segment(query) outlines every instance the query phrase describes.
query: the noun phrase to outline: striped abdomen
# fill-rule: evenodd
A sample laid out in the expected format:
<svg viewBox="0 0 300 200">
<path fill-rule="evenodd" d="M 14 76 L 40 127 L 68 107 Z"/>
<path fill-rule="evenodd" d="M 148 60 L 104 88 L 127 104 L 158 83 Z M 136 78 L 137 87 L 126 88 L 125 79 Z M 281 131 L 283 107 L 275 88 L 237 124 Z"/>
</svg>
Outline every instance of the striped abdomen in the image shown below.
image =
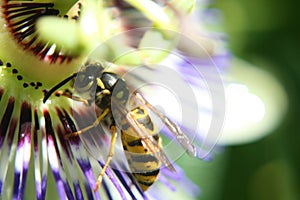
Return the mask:
<svg viewBox="0 0 300 200">
<path fill-rule="evenodd" d="M 147 148 L 142 140 L 132 128 L 128 124 L 124 122 L 122 128 L 121 134 L 122 142 L 125 153 L 131 172 L 135 179 L 142 189 L 144 191 L 148 189 L 156 180 L 158 176 L 160 170 L 161 162 L 154 156 L 154 152 Z M 151 120 L 150 116 L 149 116 L 147 111 L 141 107 L 138 107 L 130 111 L 138 122 L 140 127 L 147 133 L 148 137 L 152 137 L 157 143 L 159 148 L 161 147 L 161 139 L 158 134 L 157 128 Z"/>
</svg>

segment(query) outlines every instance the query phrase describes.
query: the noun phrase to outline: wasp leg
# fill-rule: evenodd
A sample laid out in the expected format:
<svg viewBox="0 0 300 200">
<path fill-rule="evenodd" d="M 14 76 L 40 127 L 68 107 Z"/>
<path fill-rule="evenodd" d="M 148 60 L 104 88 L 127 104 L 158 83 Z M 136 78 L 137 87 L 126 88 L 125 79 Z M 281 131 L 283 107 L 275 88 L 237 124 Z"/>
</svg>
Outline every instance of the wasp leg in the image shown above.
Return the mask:
<svg viewBox="0 0 300 200">
<path fill-rule="evenodd" d="M 100 78 L 95 79 L 97 80 L 97 86 L 101 88 L 102 89 L 101 94 L 104 95 L 110 95 L 111 94 L 110 90 L 106 89 L 104 85 L 104 84 Z"/>
<path fill-rule="evenodd" d="M 87 131 L 92 128 L 97 126 L 110 111 L 111 110 L 107 108 L 107 109 L 104 110 L 100 116 L 96 119 L 94 123 L 76 132 L 70 133 L 71 134 L 67 134 L 63 137 L 66 139 L 69 139 L 71 137 L 77 136 Z"/>
<path fill-rule="evenodd" d="M 100 88 L 104 90 L 105 88 L 104 84 L 100 78 L 95 79 L 97 80 L 97 84 Z"/>
<path fill-rule="evenodd" d="M 97 191 L 102 181 L 103 177 L 104 174 L 112 159 L 114 154 L 114 145 L 116 141 L 117 135 L 116 127 L 114 126 L 111 127 L 112 135 L 110 145 L 110 147 L 107 161 L 106 162 L 102 169 L 102 170 L 99 175 L 95 186 L 94 191 L 95 192 Z"/>
<path fill-rule="evenodd" d="M 56 91 L 55 94 L 57 96 L 64 96 L 73 100 L 77 101 L 82 102 L 87 105 L 89 105 L 89 101 L 86 99 L 76 96 L 75 96 L 69 91 Z"/>
</svg>

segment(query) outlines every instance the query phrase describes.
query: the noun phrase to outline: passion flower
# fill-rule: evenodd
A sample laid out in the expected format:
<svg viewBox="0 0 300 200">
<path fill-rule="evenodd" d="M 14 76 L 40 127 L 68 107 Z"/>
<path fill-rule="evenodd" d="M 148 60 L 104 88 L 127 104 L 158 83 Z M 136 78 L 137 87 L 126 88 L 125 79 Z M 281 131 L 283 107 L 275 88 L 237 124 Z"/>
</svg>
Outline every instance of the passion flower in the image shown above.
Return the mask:
<svg viewBox="0 0 300 200">
<path fill-rule="evenodd" d="M 195 2 L 189 0 L 186 4 L 179 0 L 171 2 L 167 1 L 134 0 L 120 1 L 95 1 L 91 0 L 81 1 L 17 1 L 1 0 L 0 35 L 0 170 L 0 198 L 5 199 L 97 199 L 104 198 L 139 199 L 168 198 L 169 191 L 185 198 L 195 198 L 199 193 L 198 189 L 185 175 L 178 165 L 174 164 L 177 173 L 174 174 L 163 168 L 157 182 L 147 192 L 143 192 L 131 173 L 126 168 L 125 159 L 117 159 L 111 163 L 107 169 L 99 191 L 94 192 L 96 177 L 105 164 L 109 142 L 109 135 L 103 133 L 101 126 L 92 133 L 97 136 L 98 140 L 89 140 L 88 146 L 82 137 L 75 136 L 67 139 L 63 136 L 78 131 L 81 123 L 87 121 L 92 121 L 92 109 L 84 104 L 74 107 L 74 101 L 68 98 L 52 96 L 45 104 L 42 100 L 47 91 L 73 73 L 78 71 L 91 51 L 100 46 L 95 52 L 96 57 L 103 62 L 117 66 L 115 71 L 121 72 L 139 64 L 148 64 L 159 63 L 163 60 L 167 63 L 173 62 L 177 72 L 181 72 L 186 79 L 182 81 L 193 82 L 187 69 L 188 65 L 196 65 L 196 70 L 207 65 L 202 63 L 203 59 L 209 58 L 212 52 L 212 46 L 209 40 L 203 43 L 203 37 L 194 40 L 202 48 L 186 51 L 179 31 L 188 14 L 192 12 Z M 194 156 L 204 158 L 198 143 L 204 139 L 196 134 L 195 138 L 197 150 Z M 169 55 L 174 51 L 187 58 L 185 63 L 178 62 Z M 128 31 L 120 37 L 114 37 L 124 31 Z M 201 85 L 196 80 L 194 89 Z M 168 133 L 162 129 L 162 133 L 168 138 Z M 67 83 L 66 88 L 72 90 L 71 85 Z M 94 158 L 95 152 L 102 156 Z M 140 73 L 141 77 L 146 79 L 145 74 Z M 187 127 L 182 129 L 194 132 Z M 151 47 L 151 51 L 147 51 L 147 47 Z M 192 61 L 192 56 L 198 62 Z M 128 82 L 135 82 L 129 78 Z M 211 144 L 207 151 L 211 151 Z"/>
</svg>

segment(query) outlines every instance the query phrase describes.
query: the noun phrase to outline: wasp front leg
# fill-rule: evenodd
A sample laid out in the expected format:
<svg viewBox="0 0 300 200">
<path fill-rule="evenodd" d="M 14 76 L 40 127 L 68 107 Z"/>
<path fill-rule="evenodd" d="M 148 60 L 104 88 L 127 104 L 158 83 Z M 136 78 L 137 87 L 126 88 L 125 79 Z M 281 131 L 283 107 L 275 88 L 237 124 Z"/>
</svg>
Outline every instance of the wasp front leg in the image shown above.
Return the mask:
<svg viewBox="0 0 300 200">
<path fill-rule="evenodd" d="M 86 105 L 90 105 L 89 101 L 86 99 L 82 98 L 78 96 L 74 96 L 69 90 L 59 90 L 61 91 L 56 91 L 54 94 L 57 96 L 64 96 L 73 100 L 84 103 Z"/>
<path fill-rule="evenodd" d="M 99 175 L 95 186 L 94 191 L 95 192 L 97 191 L 101 183 L 106 170 L 110 163 L 113 157 L 114 153 L 114 146 L 116 141 L 117 135 L 117 133 L 116 126 L 111 126 L 112 135 L 111 139 L 109 152 L 107 161 L 106 162 L 102 169 L 102 170 Z"/>
<path fill-rule="evenodd" d="M 76 132 L 70 133 L 71 134 L 67 134 L 63 137 L 66 139 L 70 139 L 68 138 L 72 137 L 80 135 L 85 132 L 92 128 L 96 127 L 107 115 L 108 113 L 109 115 L 110 109 L 109 110 L 108 108 L 104 110 L 100 116 L 96 119 L 94 123 Z"/>
</svg>

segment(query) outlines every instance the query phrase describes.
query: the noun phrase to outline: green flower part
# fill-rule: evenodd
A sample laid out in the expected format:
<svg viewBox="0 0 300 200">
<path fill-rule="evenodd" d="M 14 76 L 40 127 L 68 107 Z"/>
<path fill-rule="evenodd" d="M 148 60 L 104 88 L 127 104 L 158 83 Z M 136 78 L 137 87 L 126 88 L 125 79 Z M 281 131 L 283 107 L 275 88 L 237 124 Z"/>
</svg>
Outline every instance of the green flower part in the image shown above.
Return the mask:
<svg viewBox="0 0 300 200">
<path fill-rule="evenodd" d="M 82 62 L 85 56 L 83 55 L 74 54 L 67 49 L 59 46 L 54 42 L 44 42 L 40 36 L 36 29 L 36 24 L 39 19 L 48 16 L 65 17 L 76 23 L 80 12 L 80 4 L 76 4 L 77 9 L 75 12 L 74 9 L 67 12 L 68 7 L 70 9 L 74 2 L 68 1 L 64 5 L 61 11 L 55 4 L 55 2 L 35 1 L 11 1 L 3 0 L 1 3 L 1 10 L 2 16 L 0 19 L 0 50 L 1 60 L 5 63 L 10 63 L 22 75 L 24 79 L 28 79 L 34 82 L 41 82 L 44 86 L 49 87 L 69 74 L 75 71 Z"/>
<path fill-rule="evenodd" d="M 94 112 L 93 108 L 83 104 L 73 107 L 74 101 L 65 97 L 57 97 L 53 94 L 44 104 L 43 99 L 48 90 L 58 83 L 77 72 L 92 51 L 97 47 L 96 57 L 105 64 L 115 64 L 119 71 L 144 63 L 158 63 L 169 55 L 178 44 L 180 25 L 185 15 L 192 11 L 194 1 L 190 1 L 185 5 L 180 1 L 169 1 L 131 0 L 125 1 L 113 0 L 109 1 L 93 0 L 71 1 L 35 1 L 1 0 L 0 35 L 0 191 L 0 199 L 98 199 L 102 198 L 113 199 L 153 199 L 166 191 L 170 191 L 174 194 L 192 199 L 196 198 L 199 192 L 198 188 L 187 179 L 183 171 L 174 163 L 175 174 L 166 169 L 156 170 L 152 173 L 160 173 L 156 186 L 150 188 L 148 192 L 144 192 L 140 185 L 145 185 L 150 187 L 151 181 L 141 179 L 139 184 L 136 179 L 139 174 L 130 173 L 128 168 L 124 173 L 124 158 L 113 161 L 106 170 L 99 191 L 95 191 L 96 178 L 105 164 L 107 155 L 105 151 L 109 145 L 110 136 L 103 131 L 100 126 L 90 135 L 98 137 L 98 140 L 87 140 L 93 144 L 87 146 L 82 138 L 76 136 L 69 138 L 64 137 L 90 125 L 82 123 L 95 121 L 91 117 Z M 100 159 L 92 157 L 88 148 L 96 149 L 102 157 Z M 71 95 L 72 84 L 68 83 L 60 89 Z M 98 79 L 102 74 L 92 74 L 86 78 L 94 77 L 93 83 L 97 83 Z M 143 173 L 142 177 L 152 176 L 152 174 Z M 184 187 L 177 186 L 182 183 Z M 192 143 L 188 141 L 187 146 Z"/>
<path fill-rule="evenodd" d="M 179 31 L 181 20 L 187 13 L 191 11 L 194 5 L 194 1 L 189 0 L 185 7 L 179 8 L 182 3 L 181 1 L 161 1 L 164 3 L 157 3 L 156 1 L 146 0 L 105 1 L 99 1 L 87 0 L 82 2 L 82 11 L 77 23 L 73 23 L 69 21 L 52 17 L 46 17 L 39 21 L 37 25 L 37 29 L 41 36 L 45 41 L 55 41 L 58 46 L 61 46 L 76 54 L 88 53 L 98 47 L 99 52 L 98 57 L 104 60 L 120 64 L 135 66 L 144 63 L 158 63 L 169 54 L 165 53 L 174 49 L 178 43 Z M 154 51 L 149 51 L 149 48 L 154 49 L 163 49 L 168 51 L 158 53 Z M 127 30 L 129 33 L 123 38 Z M 98 46 L 100 45 L 102 46 L 102 51 Z M 134 32 L 139 34 L 131 34 Z"/>
</svg>

